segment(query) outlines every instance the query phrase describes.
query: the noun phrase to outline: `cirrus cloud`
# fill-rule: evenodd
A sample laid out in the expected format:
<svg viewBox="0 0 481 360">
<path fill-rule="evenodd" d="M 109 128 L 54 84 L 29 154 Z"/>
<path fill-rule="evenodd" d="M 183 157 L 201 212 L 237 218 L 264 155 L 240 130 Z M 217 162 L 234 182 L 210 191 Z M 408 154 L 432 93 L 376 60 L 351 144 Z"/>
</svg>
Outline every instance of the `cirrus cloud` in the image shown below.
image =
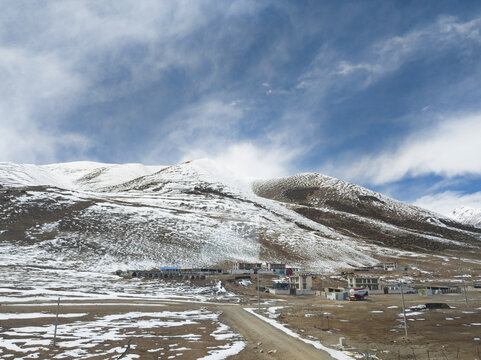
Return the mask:
<svg viewBox="0 0 481 360">
<path fill-rule="evenodd" d="M 447 178 L 468 174 L 481 175 L 481 143 L 480 139 L 481 131 L 481 114 L 449 118 L 430 128 L 424 129 L 406 138 L 394 149 L 386 149 L 379 154 L 359 157 L 353 157 L 335 165 L 331 163 L 324 166 L 327 171 L 348 179 L 379 185 L 396 181 L 409 177 L 416 177 L 431 174 L 440 175 Z"/>
</svg>

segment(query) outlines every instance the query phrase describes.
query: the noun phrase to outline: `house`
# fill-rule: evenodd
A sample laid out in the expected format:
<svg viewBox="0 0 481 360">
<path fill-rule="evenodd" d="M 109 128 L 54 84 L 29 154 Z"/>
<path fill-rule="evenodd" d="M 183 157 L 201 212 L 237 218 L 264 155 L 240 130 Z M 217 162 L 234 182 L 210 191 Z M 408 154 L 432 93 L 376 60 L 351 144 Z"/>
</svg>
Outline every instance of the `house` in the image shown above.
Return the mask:
<svg viewBox="0 0 481 360">
<path fill-rule="evenodd" d="M 347 300 L 348 290 L 344 288 L 335 288 L 327 287 L 322 291 L 318 291 L 317 290 L 316 295 L 325 297 L 326 298 L 330 300 Z"/>
<path fill-rule="evenodd" d="M 391 271 L 397 269 L 398 265 L 397 267 L 397 262 L 386 262 L 381 265 L 383 265 L 383 269 L 389 271 Z"/>
<path fill-rule="evenodd" d="M 381 288 L 380 284 L 379 277 L 372 277 L 354 276 L 350 276 L 352 277 L 348 277 L 348 287 L 351 288 L 364 288 L 372 291 L 373 290 L 380 290 Z"/>
<path fill-rule="evenodd" d="M 297 275 L 289 276 L 289 286 L 291 294 L 300 295 L 311 295 L 316 293 L 312 289 L 312 275 L 308 274 L 299 274 Z"/>
</svg>

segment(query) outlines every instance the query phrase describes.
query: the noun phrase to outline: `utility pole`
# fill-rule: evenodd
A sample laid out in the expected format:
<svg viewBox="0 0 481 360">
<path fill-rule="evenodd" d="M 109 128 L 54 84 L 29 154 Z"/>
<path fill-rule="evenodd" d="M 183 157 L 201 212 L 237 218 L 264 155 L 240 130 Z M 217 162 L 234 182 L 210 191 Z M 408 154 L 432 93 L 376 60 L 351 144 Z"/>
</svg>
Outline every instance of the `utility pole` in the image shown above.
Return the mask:
<svg viewBox="0 0 481 360">
<path fill-rule="evenodd" d="M 404 321 L 405 333 L 406 339 L 408 336 L 408 331 L 406 315 L 404 299 L 403 288 L 403 284 L 401 283 L 399 283 L 399 287 L 400 287 L 402 301 L 403 315 Z"/>
<path fill-rule="evenodd" d="M 58 297 L 57 309 L 56 314 L 55 327 L 54 334 L 53 345 L 55 348 L 56 344 L 56 337 L 58 322 L 59 311 L 60 297 Z"/>
<path fill-rule="evenodd" d="M 462 280 L 464 289 L 464 295 L 466 304 L 468 304 L 468 302 L 467 293 L 465 281 L 463 276 Z"/>
<path fill-rule="evenodd" d="M 259 273 L 259 269 L 257 269 L 257 280 L 258 296 L 258 312 L 260 315 L 260 286 Z"/>
</svg>

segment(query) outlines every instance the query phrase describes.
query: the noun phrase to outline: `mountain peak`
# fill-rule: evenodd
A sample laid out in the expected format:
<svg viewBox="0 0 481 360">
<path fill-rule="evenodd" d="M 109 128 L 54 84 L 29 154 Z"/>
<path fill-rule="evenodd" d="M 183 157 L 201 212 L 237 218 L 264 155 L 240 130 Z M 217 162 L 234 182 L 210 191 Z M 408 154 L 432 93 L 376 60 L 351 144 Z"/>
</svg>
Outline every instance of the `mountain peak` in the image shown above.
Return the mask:
<svg viewBox="0 0 481 360">
<path fill-rule="evenodd" d="M 479 227 L 481 227 L 481 209 L 477 209 L 470 207 L 465 206 L 461 206 L 453 210 L 449 215 L 452 218 L 464 224 L 467 224 Z"/>
</svg>

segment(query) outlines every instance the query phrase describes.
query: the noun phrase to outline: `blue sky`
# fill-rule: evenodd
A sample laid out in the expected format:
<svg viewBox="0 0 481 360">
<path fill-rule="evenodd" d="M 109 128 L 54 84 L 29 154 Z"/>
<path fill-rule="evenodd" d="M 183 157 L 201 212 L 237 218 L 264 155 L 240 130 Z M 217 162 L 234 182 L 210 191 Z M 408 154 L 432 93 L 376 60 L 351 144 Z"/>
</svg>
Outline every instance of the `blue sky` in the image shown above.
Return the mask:
<svg viewBox="0 0 481 360">
<path fill-rule="evenodd" d="M 229 167 L 232 171 L 258 177 L 282 176 L 301 172 L 320 172 L 371 188 L 391 196 L 445 213 L 461 205 L 481 208 L 481 4 L 476 1 L 192 1 L 115 1 L 0 1 L 0 161 L 38 164 L 83 160 L 120 163 L 171 164 L 193 158 L 210 157 Z"/>
</svg>

